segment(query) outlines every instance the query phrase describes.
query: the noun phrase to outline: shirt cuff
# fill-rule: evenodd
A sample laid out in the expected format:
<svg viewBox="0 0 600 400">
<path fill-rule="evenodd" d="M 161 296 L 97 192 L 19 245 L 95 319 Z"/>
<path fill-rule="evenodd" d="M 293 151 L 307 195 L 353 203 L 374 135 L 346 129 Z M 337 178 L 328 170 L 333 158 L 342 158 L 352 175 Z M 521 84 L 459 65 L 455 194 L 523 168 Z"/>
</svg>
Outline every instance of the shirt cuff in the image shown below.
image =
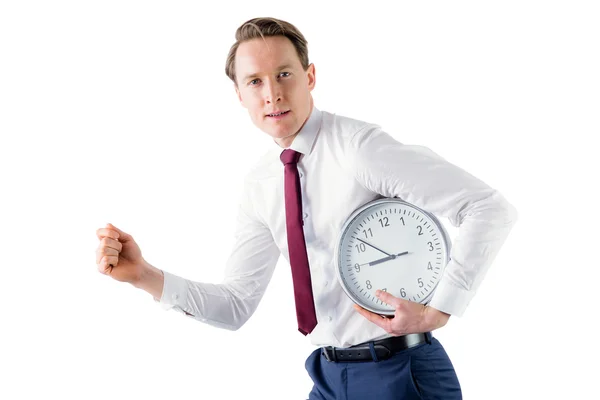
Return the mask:
<svg viewBox="0 0 600 400">
<path fill-rule="evenodd" d="M 436 288 L 433 296 L 428 305 L 433 308 L 454 316 L 461 317 L 466 309 L 471 300 L 474 296 L 476 292 L 460 288 L 451 283 L 448 279 L 444 280 L 442 279 Z"/>
<path fill-rule="evenodd" d="M 174 308 L 178 311 L 184 311 L 188 288 L 187 280 L 163 270 L 164 279 L 162 295 L 159 301 L 154 297 L 154 301 L 158 303 L 163 310 L 169 310 Z"/>
</svg>

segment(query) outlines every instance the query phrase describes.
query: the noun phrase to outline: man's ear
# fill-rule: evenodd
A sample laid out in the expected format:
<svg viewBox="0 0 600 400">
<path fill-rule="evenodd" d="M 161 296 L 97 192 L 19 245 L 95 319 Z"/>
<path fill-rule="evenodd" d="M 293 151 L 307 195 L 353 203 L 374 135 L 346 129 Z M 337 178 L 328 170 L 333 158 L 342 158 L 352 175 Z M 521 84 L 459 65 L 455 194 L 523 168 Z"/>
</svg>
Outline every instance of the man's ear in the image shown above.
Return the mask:
<svg viewBox="0 0 600 400">
<path fill-rule="evenodd" d="M 240 92 L 237 86 L 238 85 L 234 83 L 234 88 L 239 101 L 242 106 L 242 107 L 246 108 L 246 107 L 243 100 Z"/>
<path fill-rule="evenodd" d="M 311 63 L 307 69 L 306 74 L 307 72 L 309 90 L 311 91 L 314 89 L 316 82 L 316 74 L 315 67 L 313 63 Z"/>
</svg>

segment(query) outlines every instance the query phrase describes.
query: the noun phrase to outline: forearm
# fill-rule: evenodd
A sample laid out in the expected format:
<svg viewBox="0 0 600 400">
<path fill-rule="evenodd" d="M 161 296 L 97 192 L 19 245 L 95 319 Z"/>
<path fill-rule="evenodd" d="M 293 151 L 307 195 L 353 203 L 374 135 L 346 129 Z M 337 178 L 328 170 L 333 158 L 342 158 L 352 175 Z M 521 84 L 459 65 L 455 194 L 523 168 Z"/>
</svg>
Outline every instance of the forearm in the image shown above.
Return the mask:
<svg viewBox="0 0 600 400">
<path fill-rule="evenodd" d="M 218 327 L 233 330 L 242 326 L 256 309 L 270 280 L 279 256 L 279 250 L 274 241 L 268 227 L 247 215 L 252 209 L 244 210 L 241 206 L 238 218 L 238 222 L 233 249 L 226 262 L 223 282 L 219 284 L 195 281 L 178 276 L 166 270 L 162 271 L 146 263 L 138 281 L 134 286 L 144 290 L 152 295 L 165 311 L 173 309 L 202 322 Z M 200 262 L 199 268 L 214 268 L 213 265 Z"/>
<path fill-rule="evenodd" d="M 142 272 L 138 281 L 131 283 L 135 287 L 144 290 L 150 294 L 158 301 L 161 299 L 163 290 L 164 282 L 164 276 L 163 271 L 155 267 L 144 261 Z"/>
<path fill-rule="evenodd" d="M 508 236 L 518 217 L 515 208 L 497 191 L 492 196 L 480 201 L 474 201 L 470 204 L 468 213 L 462 218 L 456 217 L 461 220 L 458 234 L 455 239 L 451 254 L 451 258 L 446 267 L 442 278 L 430 302 L 431 306 L 438 309 L 456 316 L 462 316 Z"/>
<path fill-rule="evenodd" d="M 256 309 L 266 287 L 260 287 L 255 280 L 242 278 L 229 278 L 219 284 L 192 281 L 164 271 L 164 284 L 161 302 L 165 309 L 175 309 L 197 320 L 213 326 L 230 330 L 239 329 L 250 317 Z"/>
</svg>

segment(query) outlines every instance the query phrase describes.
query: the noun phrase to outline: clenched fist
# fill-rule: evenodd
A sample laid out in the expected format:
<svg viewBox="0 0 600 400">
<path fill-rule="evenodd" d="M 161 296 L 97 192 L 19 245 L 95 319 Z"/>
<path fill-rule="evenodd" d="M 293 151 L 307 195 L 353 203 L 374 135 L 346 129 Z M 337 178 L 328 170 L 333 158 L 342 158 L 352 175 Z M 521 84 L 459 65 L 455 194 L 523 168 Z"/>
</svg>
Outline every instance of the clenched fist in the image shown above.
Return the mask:
<svg viewBox="0 0 600 400">
<path fill-rule="evenodd" d="M 145 261 L 142 257 L 141 250 L 131 235 L 124 232 L 109 223 L 105 228 L 98 229 L 96 233 L 100 243 L 96 251 L 96 261 L 99 271 L 103 274 L 108 275 L 117 280 L 134 284 L 140 280 L 142 274 Z"/>
</svg>

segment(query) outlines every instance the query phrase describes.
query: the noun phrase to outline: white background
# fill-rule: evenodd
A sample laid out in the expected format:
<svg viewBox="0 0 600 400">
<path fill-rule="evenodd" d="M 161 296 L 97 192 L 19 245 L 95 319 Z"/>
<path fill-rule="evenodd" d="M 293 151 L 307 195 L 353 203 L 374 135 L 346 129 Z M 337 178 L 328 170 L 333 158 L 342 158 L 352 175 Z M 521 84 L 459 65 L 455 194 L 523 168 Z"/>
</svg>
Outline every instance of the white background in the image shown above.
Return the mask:
<svg viewBox="0 0 600 400">
<path fill-rule="evenodd" d="M 149 263 L 181 276 L 207 282 L 219 282 L 233 241 L 234 216 L 245 167 L 273 145 L 269 137 L 253 126 L 224 72 L 225 59 L 239 24 L 255 16 L 273 16 L 293 22 L 308 38 L 310 60 L 316 65 L 317 83 L 313 96 L 320 109 L 380 124 L 401 142 L 425 145 L 500 190 L 518 209 L 520 219 L 464 316 L 435 332 L 452 359 L 467 399 L 589 398 L 597 396 L 597 323 L 598 235 L 598 149 L 600 99 L 599 14 L 590 1 L 423 2 L 225 2 L 208 6 L 193 1 L 21 1 L 0 2 L 0 399 L 149 399 L 184 398 L 305 399 L 312 385 L 303 364 L 313 347 L 296 329 L 290 269 L 282 258 L 258 311 L 240 331 L 232 332 L 210 327 L 173 311 L 162 311 L 149 294 L 100 274 L 95 266 L 96 230 L 110 222 L 134 236 Z"/>
</svg>

